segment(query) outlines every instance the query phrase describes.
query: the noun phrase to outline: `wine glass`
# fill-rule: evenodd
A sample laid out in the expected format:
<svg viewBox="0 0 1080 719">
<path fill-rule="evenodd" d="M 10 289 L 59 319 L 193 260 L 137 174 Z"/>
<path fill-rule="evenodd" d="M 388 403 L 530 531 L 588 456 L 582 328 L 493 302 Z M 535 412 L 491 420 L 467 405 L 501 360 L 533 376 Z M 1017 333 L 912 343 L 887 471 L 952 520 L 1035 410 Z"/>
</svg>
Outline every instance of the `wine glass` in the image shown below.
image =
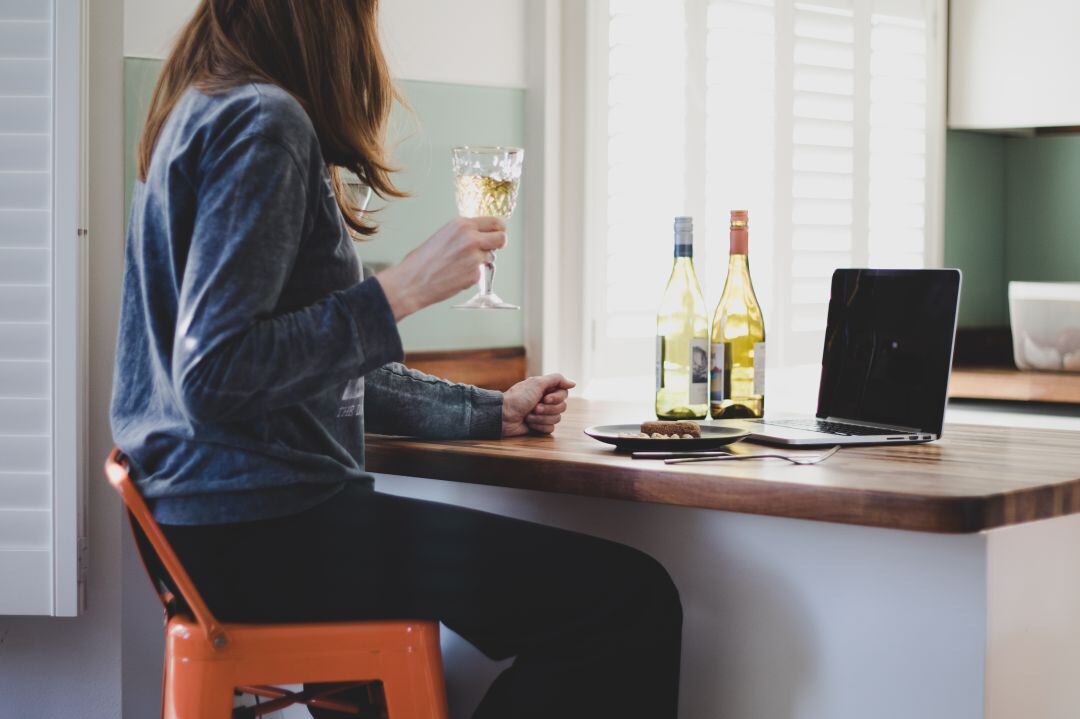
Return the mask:
<svg viewBox="0 0 1080 719">
<path fill-rule="evenodd" d="M 353 172 L 345 168 L 338 168 L 339 178 L 347 197 L 352 203 L 358 215 L 363 216 L 367 211 L 374 192 Z M 347 228 L 349 235 L 355 240 L 363 240 L 363 236 L 355 232 L 351 228 Z"/>
<path fill-rule="evenodd" d="M 463 217 L 480 217 L 489 216 L 508 219 L 515 209 L 522 170 L 524 152 L 522 148 L 495 146 L 463 146 L 452 148 L 452 156 L 456 202 L 459 215 Z M 521 309 L 517 306 L 503 301 L 493 290 L 495 271 L 495 251 L 491 252 L 490 260 L 479 267 L 479 292 L 466 303 L 454 307 L 460 309 Z"/>
</svg>

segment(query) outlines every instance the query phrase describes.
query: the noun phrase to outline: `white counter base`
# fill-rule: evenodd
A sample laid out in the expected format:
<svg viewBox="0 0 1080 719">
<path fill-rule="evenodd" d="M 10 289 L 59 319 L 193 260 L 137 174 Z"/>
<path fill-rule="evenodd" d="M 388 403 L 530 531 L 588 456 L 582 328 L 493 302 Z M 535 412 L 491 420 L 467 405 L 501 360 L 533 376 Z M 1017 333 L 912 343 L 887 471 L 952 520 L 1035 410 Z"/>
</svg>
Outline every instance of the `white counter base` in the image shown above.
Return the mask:
<svg viewBox="0 0 1080 719">
<path fill-rule="evenodd" d="M 607 537 L 645 550 L 666 565 L 681 591 L 685 613 L 680 719 L 1012 719 L 1025 716 L 1053 719 L 1075 717 L 1080 701 L 1080 683 L 1073 680 L 1080 663 L 1080 562 L 1074 561 L 1080 542 L 1080 517 L 1074 516 L 975 535 L 937 535 L 570 496 L 386 475 L 379 475 L 378 491 L 451 503 Z M 466 719 L 499 667 L 452 633 L 444 633 L 444 648 L 452 717 Z"/>
</svg>

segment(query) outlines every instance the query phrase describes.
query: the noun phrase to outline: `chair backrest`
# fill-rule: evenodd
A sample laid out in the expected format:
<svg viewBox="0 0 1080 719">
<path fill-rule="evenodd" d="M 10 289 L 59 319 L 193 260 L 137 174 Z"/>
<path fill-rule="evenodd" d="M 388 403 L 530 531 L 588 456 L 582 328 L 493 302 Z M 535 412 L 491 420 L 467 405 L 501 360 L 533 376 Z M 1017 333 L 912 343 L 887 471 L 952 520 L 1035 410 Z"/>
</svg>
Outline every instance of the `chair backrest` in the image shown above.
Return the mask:
<svg viewBox="0 0 1080 719">
<path fill-rule="evenodd" d="M 130 515 L 135 521 L 196 620 L 202 627 L 211 645 L 218 650 L 228 644 L 228 637 L 223 627 L 212 614 L 156 521 L 131 478 L 119 449 L 114 448 L 105 463 L 105 473 L 111 485 L 120 495 Z"/>
</svg>

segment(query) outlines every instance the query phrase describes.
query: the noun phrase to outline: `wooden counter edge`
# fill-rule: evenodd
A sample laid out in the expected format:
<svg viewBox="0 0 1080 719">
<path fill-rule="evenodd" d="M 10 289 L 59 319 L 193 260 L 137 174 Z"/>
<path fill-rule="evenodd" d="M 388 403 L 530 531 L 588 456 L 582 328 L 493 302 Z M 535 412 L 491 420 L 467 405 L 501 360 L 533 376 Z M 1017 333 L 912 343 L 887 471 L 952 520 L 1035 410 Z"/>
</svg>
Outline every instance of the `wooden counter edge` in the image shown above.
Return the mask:
<svg viewBox="0 0 1080 719">
<path fill-rule="evenodd" d="M 465 483 L 698 508 L 902 530 L 954 534 L 971 533 L 1080 512 L 1080 481 L 1034 488 L 1015 493 L 977 496 L 929 497 L 892 492 L 803 485 L 734 478 L 725 479 L 724 492 L 705 491 L 693 476 L 656 474 L 645 478 L 611 477 L 602 465 L 561 459 L 557 473 L 552 471 L 549 463 L 510 455 L 493 455 L 476 452 L 464 453 L 416 447 L 401 452 L 406 445 L 395 438 L 368 436 L 367 471 Z"/>
</svg>

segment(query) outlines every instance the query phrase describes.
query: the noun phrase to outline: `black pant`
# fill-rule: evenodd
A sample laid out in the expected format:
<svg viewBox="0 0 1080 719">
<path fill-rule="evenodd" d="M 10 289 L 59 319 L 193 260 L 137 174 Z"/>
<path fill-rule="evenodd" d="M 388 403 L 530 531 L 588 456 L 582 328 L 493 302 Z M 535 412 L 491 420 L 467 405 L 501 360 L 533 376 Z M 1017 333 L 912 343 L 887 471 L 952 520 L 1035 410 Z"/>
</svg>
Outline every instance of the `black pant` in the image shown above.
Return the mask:
<svg viewBox="0 0 1080 719">
<path fill-rule="evenodd" d="M 467 509 L 382 494 L 352 486 L 314 509 L 280 519 L 200 527 L 166 526 L 164 530 L 213 612 L 223 621 L 272 622 L 405 618 L 439 620 L 494 659 L 517 658 L 496 680 L 474 715 L 475 719 L 560 718 L 672 719 L 676 718 L 682 615 L 678 593 L 662 565 L 639 551 L 606 540 Z M 313 717 L 335 716 L 313 710 Z"/>
</svg>

